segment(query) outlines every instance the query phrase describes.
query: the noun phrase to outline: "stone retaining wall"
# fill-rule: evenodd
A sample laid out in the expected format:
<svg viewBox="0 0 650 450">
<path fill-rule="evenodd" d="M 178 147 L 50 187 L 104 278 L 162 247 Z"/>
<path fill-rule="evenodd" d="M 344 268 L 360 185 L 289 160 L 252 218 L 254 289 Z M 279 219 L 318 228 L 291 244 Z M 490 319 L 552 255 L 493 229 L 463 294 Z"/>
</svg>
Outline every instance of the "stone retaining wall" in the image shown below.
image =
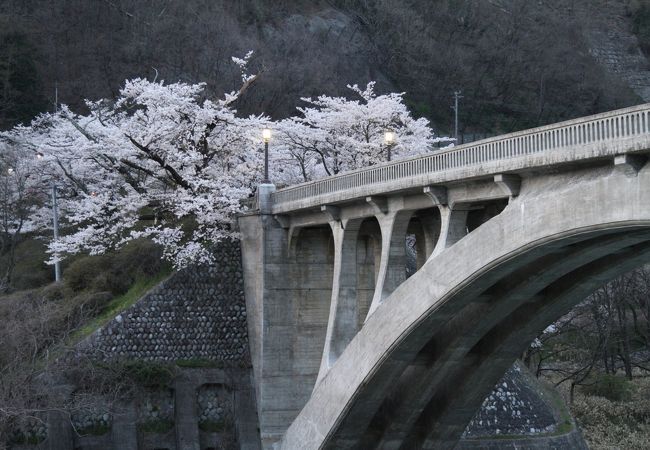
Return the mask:
<svg viewBox="0 0 650 450">
<path fill-rule="evenodd" d="M 225 241 L 216 245 L 214 250 L 216 261 L 213 266 L 192 267 L 175 273 L 147 294 L 134 305 L 123 312 L 88 338 L 80 346 L 86 353 L 103 360 L 121 358 L 158 361 L 205 359 L 221 361 L 230 366 L 250 366 L 239 241 Z"/>
</svg>

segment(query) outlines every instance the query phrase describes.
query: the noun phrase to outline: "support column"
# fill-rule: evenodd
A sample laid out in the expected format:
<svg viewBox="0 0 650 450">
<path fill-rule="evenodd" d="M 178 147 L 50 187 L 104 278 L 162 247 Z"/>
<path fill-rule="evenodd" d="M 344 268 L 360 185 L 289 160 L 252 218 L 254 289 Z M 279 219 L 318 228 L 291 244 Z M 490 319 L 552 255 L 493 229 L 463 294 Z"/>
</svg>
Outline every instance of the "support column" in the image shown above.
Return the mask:
<svg viewBox="0 0 650 450">
<path fill-rule="evenodd" d="M 440 236 L 431 257 L 434 257 L 464 237 L 467 233 L 467 220 L 468 210 L 451 208 L 451 206 L 442 205 L 438 205 L 441 219 L 441 225 Z"/>
<path fill-rule="evenodd" d="M 111 433 L 114 448 L 122 450 L 138 450 L 137 439 L 137 431 L 136 426 L 137 416 L 134 402 L 127 402 L 119 405 L 113 415 L 113 421 Z"/>
<path fill-rule="evenodd" d="M 441 219 L 439 214 L 432 213 L 430 214 L 422 214 L 419 218 L 423 229 L 424 245 L 423 245 L 425 253 L 424 258 L 425 263 L 433 253 L 441 233 Z M 418 261 L 421 259 L 418 253 Z"/>
<path fill-rule="evenodd" d="M 236 423 L 237 440 L 239 445 L 240 450 L 261 450 L 260 436 L 257 417 L 256 406 L 253 384 L 252 373 L 249 369 L 241 369 L 235 375 L 237 378 L 235 382 L 234 401 L 234 412 Z"/>
<path fill-rule="evenodd" d="M 177 450 L 200 450 L 198 420 L 197 392 L 195 383 L 192 379 L 188 379 L 185 374 L 181 374 L 175 379 L 174 390 L 174 402 L 176 441 Z"/>
<path fill-rule="evenodd" d="M 424 225 L 418 220 L 416 229 L 410 229 L 406 232 L 410 235 L 414 233 L 416 242 L 415 241 L 416 259 L 416 271 L 423 266 L 427 259 L 429 254 L 427 250 L 425 234 Z"/>
<path fill-rule="evenodd" d="M 333 241 L 330 227 L 315 226 L 301 229 L 293 224 L 291 218 L 275 218 L 272 214 L 271 194 L 273 186 L 258 187 L 258 208 L 238 217 L 241 242 L 249 344 L 254 372 L 254 382 L 260 435 L 263 450 L 273 449 L 310 397 L 320 369 L 327 327 L 333 275 Z M 324 213 L 337 216 L 337 208 L 329 206 Z"/>
<path fill-rule="evenodd" d="M 358 303 L 357 298 L 357 242 L 361 220 L 353 220 L 347 221 L 331 220 L 329 223 L 332 230 L 334 245 L 334 264 L 330 310 L 327 331 L 317 383 L 323 378 L 357 332 Z"/>
<path fill-rule="evenodd" d="M 381 256 L 380 265 L 377 276 L 374 296 L 368 314 L 368 318 L 376 309 L 406 278 L 405 270 L 406 258 L 405 238 L 410 219 L 414 211 L 392 211 L 384 214 L 377 214 L 376 217 L 380 226 L 382 239 L 381 246 Z"/>
<path fill-rule="evenodd" d="M 58 410 L 52 410 L 47 413 L 48 435 L 46 443 L 47 445 L 47 450 L 68 450 L 74 448 L 72 429 L 69 416 L 64 411 Z"/>
</svg>

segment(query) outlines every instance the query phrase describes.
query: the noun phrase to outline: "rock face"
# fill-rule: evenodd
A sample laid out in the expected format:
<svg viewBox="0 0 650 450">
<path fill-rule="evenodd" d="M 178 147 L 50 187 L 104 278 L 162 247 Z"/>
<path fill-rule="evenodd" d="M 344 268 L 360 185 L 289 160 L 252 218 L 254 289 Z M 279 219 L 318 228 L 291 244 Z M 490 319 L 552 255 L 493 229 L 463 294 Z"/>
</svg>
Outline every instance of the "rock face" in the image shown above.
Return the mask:
<svg viewBox="0 0 650 450">
<path fill-rule="evenodd" d="M 220 361 L 227 365 L 249 365 L 249 360 L 245 302 L 243 292 L 240 249 L 238 242 L 224 241 L 215 247 L 216 263 L 212 266 L 192 267 L 176 273 L 155 288 L 134 305 L 117 316 L 113 320 L 93 334 L 82 346 L 90 355 L 104 360 L 122 358 L 156 361 L 167 361 L 201 359 Z"/>
<path fill-rule="evenodd" d="M 608 2 L 606 8 L 594 7 L 593 0 L 580 0 L 567 7 L 567 14 L 573 14 L 582 25 L 584 35 L 589 47 L 590 54 L 609 72 L 626 83 L 643 101 L 650 102 L 650 63 L 640 48 L 638 40 L 632 30 L 632 23 L 626 15 L 626 7 L 625 2 Z"/>
</svg>

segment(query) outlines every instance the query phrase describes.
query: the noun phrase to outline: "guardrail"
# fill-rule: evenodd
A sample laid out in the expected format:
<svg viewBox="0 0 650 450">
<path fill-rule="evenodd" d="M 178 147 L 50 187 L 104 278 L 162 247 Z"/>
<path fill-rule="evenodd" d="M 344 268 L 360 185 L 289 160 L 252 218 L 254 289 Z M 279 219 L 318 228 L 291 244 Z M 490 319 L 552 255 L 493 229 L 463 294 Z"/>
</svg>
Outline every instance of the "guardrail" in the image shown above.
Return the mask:
<svg viewBox="0 0 650 450">
<path fill-rule="evenodd" d="M 420 175 L 479 165 L 486 162 L 501 160 L 566 148 L 616 140 L 650 133 L 650 103 L 639 106 L 618 110 L 495 137 L 456 147 L 449 150 L 431 153 L 353 171 L 322 179 L 292 186 L 276 191 L 272 196 L 274 206 L 347 190 L 354 190 L 364 186 Z"/>
</svg>

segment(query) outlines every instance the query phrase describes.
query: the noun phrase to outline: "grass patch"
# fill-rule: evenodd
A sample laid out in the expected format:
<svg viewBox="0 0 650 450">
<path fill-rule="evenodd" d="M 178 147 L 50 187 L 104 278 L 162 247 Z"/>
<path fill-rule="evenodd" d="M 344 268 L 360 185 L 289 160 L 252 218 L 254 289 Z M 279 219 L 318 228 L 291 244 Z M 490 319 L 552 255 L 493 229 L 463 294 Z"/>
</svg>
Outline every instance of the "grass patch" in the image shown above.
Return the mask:
<svg viewBox="0 0 650 450">
<path fill-rule="evenodd" d="M 170 385 L 175 375 L 171 364 L 133 360 L 127 360 L 122 363 L 122 370 L 135 383 L 149 388 L 164 389 Z"/>
<path fill-rule="evenodd" d="M 574 428 L 574 423 L 568 407 L 564 401 L 560 392 L 550 386 L 544 385 L 543 387 L 545 392 L 550 399 L 550 401 L 554 409 L 559 412 L 561 421 L 553 435 L 562 435 L 571 432 Z"/>
<path fill-rule="evenodd" d="M 229 431 L 232 426 L 230 421 L 224 420 L 218 421 L 205 421 L 199 423 L 199 430 L 206 432 L 220 432 Z"/>
<path fill-rule="evenodd" d="M 170 420 L 158 420 L 154 421 L 150 421 L 137 424 L 137 430 L 146 433 L 156 433 L 160 434 L 168 432 L 174 427 L 174 421 Z"/>
<path fill-rule="evenodd" d="M 223 362 L 199 358 L 194 359 L 186 359 L 178 360 L 175 362 L 178 367 L 187 368 L 221 368 L 224 366 Z"/>
<path fill-rule="evenodd" d="M 44 438 L 32 435 L 26 436 L 28 435 L 19 435 L 21 436 L 16 436 L 8 440 L 8 444 L 19 445 L 37 445 L 44 441 Z"/>
<path fill-rule="evenodd" d="M 150 278 L 140 278 L 131 286 L 127 292 L 112 299 L 106 306 L 102 313 L 86 324 L 74 332 L 70 337 L 68 344 L 75 344 L 87 337 L 99 328 L 105 325 L 118 314 L 134 304 L 146 293 L 169 276 L 172 271 L 168 269 Z"/>
<path fill-rule="evenodd" d="M 78 434 L 83 436 L 86 435 L 91 435 L 98 436 L 106 434 L 111 428 L 109 425 L 101 423 L 97 423 L 87 427 L 77 430 Z"/>
</svg>

